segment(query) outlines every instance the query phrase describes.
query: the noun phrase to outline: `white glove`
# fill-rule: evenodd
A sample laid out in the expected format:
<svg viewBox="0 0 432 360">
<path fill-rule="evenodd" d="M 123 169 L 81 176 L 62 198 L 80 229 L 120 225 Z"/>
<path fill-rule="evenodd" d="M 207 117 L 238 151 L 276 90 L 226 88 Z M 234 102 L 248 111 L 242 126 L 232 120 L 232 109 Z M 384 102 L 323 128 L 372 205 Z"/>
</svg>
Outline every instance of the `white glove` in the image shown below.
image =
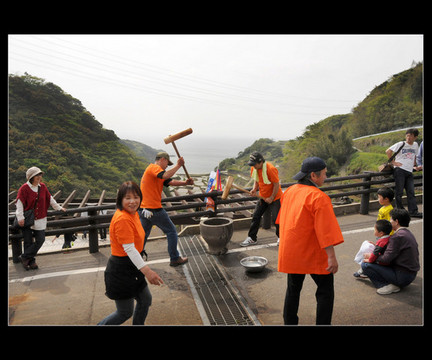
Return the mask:
<svg viewBox="0 0 432 360">
<path fill-rule="evenodd" d="M 153 215 L 154 214 L 150 211 L 146 209 L 142 209 L 142 214 L 145 218 L 150 219 Z"/>
</svg>

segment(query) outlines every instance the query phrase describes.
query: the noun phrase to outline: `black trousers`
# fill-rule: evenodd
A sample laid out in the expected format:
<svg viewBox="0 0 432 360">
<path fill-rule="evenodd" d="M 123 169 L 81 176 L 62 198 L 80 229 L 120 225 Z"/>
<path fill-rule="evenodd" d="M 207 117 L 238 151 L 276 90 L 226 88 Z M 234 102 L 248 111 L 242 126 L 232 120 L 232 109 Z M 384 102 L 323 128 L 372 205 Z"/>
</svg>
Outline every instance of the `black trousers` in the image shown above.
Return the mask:
<svg viewBox="0 0 432 360">
<path fill-rule="evenodd" d="M 24 251 L 22 255 L 22 259 L 34 259 L 37 253 L 42 246 L 45 240 L 45 230 L 33 230 L 29 227 L 23 227 L 22 230 L 24 247 Z M 35 241 L 32 240 L 34 236 Z"/>
<path fill-rule="evenodd" d="M 310 274 L 317 286 L 317 290 L 315 294 L 317 303 L 316 318 L 316 325 L 330 325 L 332 316 L 334 300 L 334 278 L 333 274 L 324 275 Z M 298 325 L 298 311 L 300 295 L 305 277 L 305 274 L 288 274 L 287 281 L 288 283 L 283 313 L 284 321 L 284 325 Z"/>
<path fill-rule="evenodd" d="M 261 218 L 266 210 L 270 207 L 270 210 L 272 214 L 272 222 L 275 226 L 276 230 L 276 236 L 279 237 L 279 225 L 275 223 L 281 206 L 280 203 L 280 199 L 276 200 L 270 204 L 261 199 L 257 201 L 257 203 L 253 215 L 250 228 L 247 235 L 255 241 L 257 240 L 257 234 L 259 229 Z"/>
<path fill-rule="evenodd" d="M 402 202 L 403 191 L 405 187 L 407 197 L 408 207 L 408 211 L 410 214 L 418 212 L 418 208 L 416 203 L 414 187 L 414 181 L 412 172 L 406 171 L 400 168 L 396 167 L 393 172 L 394 177 L 395 181 L 395 193 L 396 207 L 404 209 Z"/>
</svg>

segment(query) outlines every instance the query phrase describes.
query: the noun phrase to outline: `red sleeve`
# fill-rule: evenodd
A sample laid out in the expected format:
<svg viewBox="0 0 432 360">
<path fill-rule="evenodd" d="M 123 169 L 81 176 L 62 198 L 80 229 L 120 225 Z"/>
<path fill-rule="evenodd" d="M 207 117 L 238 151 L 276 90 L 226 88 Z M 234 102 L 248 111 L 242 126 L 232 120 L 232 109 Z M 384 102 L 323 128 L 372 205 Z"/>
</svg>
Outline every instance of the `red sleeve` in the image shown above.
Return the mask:
<svg viewBox="0 0 432 360">
<path fill-rule="evenodd" d="M 371 253 L 369 258 L 368 261 L 370 263 L 374 263 L 376 261 L 377 257 L 372 253 Z"/>
</svg>

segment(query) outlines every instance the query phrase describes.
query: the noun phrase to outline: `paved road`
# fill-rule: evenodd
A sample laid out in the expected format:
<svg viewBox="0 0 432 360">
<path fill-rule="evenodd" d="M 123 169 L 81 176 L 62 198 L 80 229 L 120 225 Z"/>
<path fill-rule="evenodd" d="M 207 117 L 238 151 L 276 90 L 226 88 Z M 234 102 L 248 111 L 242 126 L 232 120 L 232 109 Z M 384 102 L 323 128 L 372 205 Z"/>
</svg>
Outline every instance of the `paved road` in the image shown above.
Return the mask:
<svg viewBox="0 0 432 360">
<path fill-rule="evenodd" d="M 109 247 L 101 247 L 99 253 L 89 254 L 87 250 L 82 250 L 38 256 L 39 270 L 25 271 L 20 264 L 9 263 L 9 325 L 94 325 L 115 309 L 114 302 L 104 295 L 103 271 L 110 253 Z M 335 305 L 332 325 L 423 325 L 423 266 L 413 284 L 398 293 L 386 296 L 378 295 L 369 281 L 357 280 L 351 275 L 359 268 L 353 259 L 362 241 L 374 238 L 372 229 L 377 214 L 373 212 L 369 215 L 348 215 L 337 217 L 346 241 L 335 248 L 340 268 L 335 277 Z M 228 254 L 216 258 L 224 270 L 228 280 L 261 325 L 282 325 L 282 310 L 286 287 L 286 275 L 277 271 L 277 248 L 274 230 L 260 230 L 258 245 L 244 249 L 238 245 L 246 236 L 247 230 L 236 230 L 230 242 Z M 145 325 L 203 325 L 203 318 L 197 306 L 196 293 L 192 290 L 182 267 L 169 267 L 165 239 L 148 242 L 147 248 L 151 267 L 164 279 L 165 285 L 158 287 L 150 285 L 154 301 Z M 307 276 L 303 287 L 299 311 L 300 325 L 313 325 L 315 321 L 315 283 Z M 242 258 L 251 255 L 265 256 L 270 262 L 263 272 L 256 274 L 246 273 L 239 263 Z M 413 220 L 410 229 L 415 235 L 419 245 L 421 267 L 423 263 L 423 220 Z M 131 324 L 130 319 L 125 325 Z"/>
</svg>

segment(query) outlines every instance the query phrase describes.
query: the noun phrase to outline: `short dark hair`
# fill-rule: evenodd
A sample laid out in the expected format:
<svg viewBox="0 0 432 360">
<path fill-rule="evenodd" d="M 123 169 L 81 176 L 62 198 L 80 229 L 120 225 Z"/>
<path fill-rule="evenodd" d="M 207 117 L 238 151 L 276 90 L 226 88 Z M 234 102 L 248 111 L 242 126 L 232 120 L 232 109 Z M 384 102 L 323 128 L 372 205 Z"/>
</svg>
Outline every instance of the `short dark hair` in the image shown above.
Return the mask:
<svg viewBox="0 0 432 360">
<path fill-rule="evenodd" d="M 315 173 L 316 176 L 319 177 L 321 176 L 321 171 L 323 170 L 319 170 L 317 171 L 313 171 L 306 174 L 303 178 L 298 180 L 298 183 L 301 184 L 310 185 L 311 181 L 312 183 L 311 176 L 312 172 Z"/>
<path fill-rule="evenodd" d="M 379 220 L 377 220 L 375 225 L 378 232 L 382 232 L 387 235 L 388 235 L 391 233 L 392 229 L 392 225 L 389 220 L 381 219 Z"/>
<path fill-rule="evenodd" d="M 322 176 L 321 175 L 321 171 L 323 170 L 319 170 L 317 171 L 312 171 L 308 173 L 305 177 L 306 179 L 311 180 L 311 174 L 313 173 L 318 177 Z"/>
<path fill-rule="evenodd" d="M 416 137 L 418 137 L 419 133 L 418 129 L 414 128 L 411 128 L 405 131 L 407 132 L 404 134 L 411 134 L 415 136 Z"/>
<path fill-rule="evenodd" d="M 394 192 L 391 188 L 385 187 L 381 188 L 377 191 L 377 194 L 382 196 L 384 198 L 388 198 L 390 202 L 393 200 L 394 196 Z"/>
<path fill-rule="evenodd" d="M 132 192 L 139 196 L 140 198 L 140 205 L 142 201 L 142 193 L 139 186 L 136 183 L 132 181 L 125 181 L 120 187 L 117 194 L 116 205 L 116 206 L 119 210 L 123 210 L 122 201 L 128 192 Z"/>
<path fill-rule="evenodd" d="M 407 210 L 406 209 L 394 208 L 394 209 L 390 211 L 390 215 L 393 220 L 398 220 L 400 226 L 407 227 L 408 227 L 410 222 L 411 218 Z"/>
</svg>

